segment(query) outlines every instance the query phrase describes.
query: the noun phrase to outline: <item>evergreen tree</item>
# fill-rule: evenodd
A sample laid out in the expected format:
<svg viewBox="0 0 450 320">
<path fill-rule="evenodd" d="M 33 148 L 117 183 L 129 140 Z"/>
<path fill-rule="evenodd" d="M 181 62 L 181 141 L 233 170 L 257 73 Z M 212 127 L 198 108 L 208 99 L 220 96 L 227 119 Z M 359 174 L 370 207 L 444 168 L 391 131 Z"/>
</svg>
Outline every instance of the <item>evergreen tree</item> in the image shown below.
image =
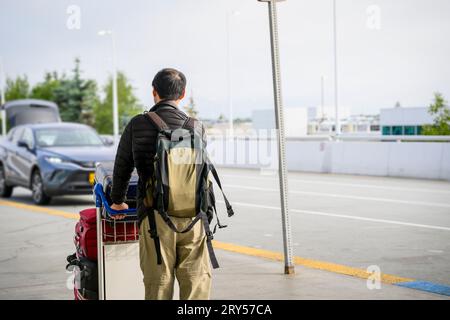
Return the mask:
<svg viewBox="0 0 450 320">
<path fill-rule="evenodd" d="M 121 133 L 131 118 L 143 111 L 143 107 L 139 102 L 137 98 L 134 94 L 134 89 L 123 72 L 118 72 L 117 77 L 118 104 L 119 118 L 119 130 Z M 105 98 L 101 103 L 96 104 L 94 109 L 95 119 L 95 127 L 100 134 L 113 134 L 113 118 L 112 114 L 113 110 L 113 88 L 112 77 L 110 76 L 107 83 L 104 88 Z"/>
<path fill-rule="evenodd" d="M 60 85 L 54 89 L 54 98 L 60 109 L 61 117 L 63 121 L 84 123 L 93 126 L 95 121 L 94 114 L 94 106 L 98 103 L 97 90 L 97 86 L 95 80 L 85 80 L 81 78 L 80 60 L 76 57 L 74 70 L 72 70 L 73 74 L 71 78 L 64 78 L 60 80 Z"/>
<path fill-rule="evenodd" d="M 189 97 L 189 101 L 187 105 L 183 107 L 186 113 L 191 117 L 196 118 L 198 114 L 198 112 L 196 108 L 195 100 L 194 99 L 193 92 L 191 92 L 191 96 Z"/>
</svg>

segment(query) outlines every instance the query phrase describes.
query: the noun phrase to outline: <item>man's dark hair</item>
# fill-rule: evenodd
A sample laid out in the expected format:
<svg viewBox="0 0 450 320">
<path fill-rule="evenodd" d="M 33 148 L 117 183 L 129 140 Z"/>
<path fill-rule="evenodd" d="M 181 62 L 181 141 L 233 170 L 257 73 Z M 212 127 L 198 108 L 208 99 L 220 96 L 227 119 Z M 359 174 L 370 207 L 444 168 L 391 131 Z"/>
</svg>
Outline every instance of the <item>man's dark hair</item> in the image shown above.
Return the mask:
<svg viewBox="0 0 450 320">
<path fill-rule="evenodd" d="M 161 99 L 166 100 L 178 100 L 182 95 L 186 87 L 186 79 L 185 75 L 181 72 L 175 69 L 171 68 L 165 68 L 158 72 L 155 76 L 152 82 L 152 86 L 156 91 Z"/>
</svg>

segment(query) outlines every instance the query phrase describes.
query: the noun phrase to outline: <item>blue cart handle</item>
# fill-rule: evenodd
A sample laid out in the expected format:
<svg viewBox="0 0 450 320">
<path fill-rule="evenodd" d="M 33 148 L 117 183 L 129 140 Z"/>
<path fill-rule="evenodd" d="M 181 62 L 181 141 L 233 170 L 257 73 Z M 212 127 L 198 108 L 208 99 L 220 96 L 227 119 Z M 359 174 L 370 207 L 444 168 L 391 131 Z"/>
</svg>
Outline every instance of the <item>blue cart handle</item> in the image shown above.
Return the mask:
<svg viewBox="0 0 450 320">
<path fill-rule="evenodd" d="M 101 184 L 97 183 L 96 183 L 94 187 L 94 193 L 96 197 L 96 207 L 100 207 L 103 206 L 106 210 L 106 211 L 110 216 L 119 215 L 135 215 L 137 211 L 136 209 L 116 210 L 111 209 L 111 208 L 107 200 L 103 190 L 103 186 Z"/>
</svg>

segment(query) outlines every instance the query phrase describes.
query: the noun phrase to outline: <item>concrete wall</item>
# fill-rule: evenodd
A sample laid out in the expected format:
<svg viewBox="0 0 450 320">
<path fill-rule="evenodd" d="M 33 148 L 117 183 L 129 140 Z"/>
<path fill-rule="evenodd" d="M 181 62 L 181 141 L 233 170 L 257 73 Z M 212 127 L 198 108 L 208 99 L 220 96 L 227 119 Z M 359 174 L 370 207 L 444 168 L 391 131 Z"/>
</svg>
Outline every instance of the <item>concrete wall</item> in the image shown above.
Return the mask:
<svg viewBox="0 0 450 320">
<path fill-rule="evenodd" d="M 311 172 L 403 177 L 450 180 L 450 143 L 430 142 L 411 142 L 347 141 L 343 142 L 327 141 L 311 141 L 287 140 L 287 165 L 289 170 Z M 230 167 L 255 168 L 262 168 L 273 169 L 277 168 L 277 148 L 275 140 L 229 140 L 225 142 L 221 139 L 210 141 L 209 150 L 213 161 L 218 165 Z"/>
</svg>

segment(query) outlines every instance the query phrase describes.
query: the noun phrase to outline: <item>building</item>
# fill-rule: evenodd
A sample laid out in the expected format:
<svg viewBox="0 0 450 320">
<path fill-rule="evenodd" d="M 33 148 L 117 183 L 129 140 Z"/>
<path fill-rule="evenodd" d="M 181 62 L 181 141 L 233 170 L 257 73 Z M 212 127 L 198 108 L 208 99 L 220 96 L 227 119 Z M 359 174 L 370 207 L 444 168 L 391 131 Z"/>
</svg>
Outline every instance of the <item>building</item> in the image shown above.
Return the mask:
<svg viewBox="0 0 450 320">
<path fill-rule="evenodd" d="M 433 117 L 428 112 L 428 107 L 396 107 L 394 108 L 389 108 L 381 109 L 380 114 L 380 123 L 382 135 L 420 135 L 423 127 L 425 125 L 433 124 Z"/>
<path fill-rule="evenodd" d="M 350 134 L 379 134 L 380 130 L 379 121 L 379 115 L 351 115 L 350 117 L 344 118 L 340 120 L 341 133 Z M 335 119 L 313 119 L 308 122 L 308 134 L 312 135 L 319 134 L 332 134 L 335 129 Z"/>
<path fill-rule="evenodd" d="M 305 136 L 307 133 L 308 116 L 308 112 L 307 108 L 284 108 L 285 135 L 288 137 L 292 137 Z M 253 110 L 252 115 L 252 125 L 253 129 L 258 130 L 270 130 L 275 129 L 275 113 L 273 109 L 265 109 L 261 110 Z"/>
<path fill-rule="evenodd" d="M 334 119 L 335 117 L 335 113 L 336 111 L 334 106 L 318 106 L 316 107 L 309 107 L 308 110 L 308 118 L 309 120 L 320 119 Z M 339 115 L 340 119 L 348 118 L 351 114 L 350 108 L 346 106 L 339 106 Z"/>
<path fill-rule="evenodd" d="M 351 115 L 350 108 L 344 106 L 340 106 L 339 109 L 341 133 L 356 134 L 378 134 L 380 130 L 379 121 L 379 115 Z M 322 107 L 316 107 L 308 108 L 308 134 L 313 135 L 327 134 L 328 135 L 335 132 L 335 108 L 328 106 Z"/>
</svg>

